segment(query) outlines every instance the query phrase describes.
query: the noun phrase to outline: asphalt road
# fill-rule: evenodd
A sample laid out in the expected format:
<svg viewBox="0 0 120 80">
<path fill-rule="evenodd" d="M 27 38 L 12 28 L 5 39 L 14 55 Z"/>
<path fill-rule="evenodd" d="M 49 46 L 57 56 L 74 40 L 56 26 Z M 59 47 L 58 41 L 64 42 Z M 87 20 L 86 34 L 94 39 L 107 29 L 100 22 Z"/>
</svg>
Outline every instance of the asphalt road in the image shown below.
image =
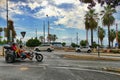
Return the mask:
<svg viewBox="0 0 120 80">
<path fill-rule="evenodd" d="M 42 52 L 43 56 L 44 54 L 44 58 L 43 62 L 36 62 L 36 60 L 31 61 L 27 60 L 23 61 L 19 61 L 15 63 L 10 64 L 6 63 L 5 64 L 4 58 L 0 58 L 0 80 L 120 80 L 120 74 L 111 72 L 102 71 L 101 68 L 104 67 L 114 67 L 112 66 L 120 67 L 119 62 L 99 61 L 94 61 L 76 60 L 71 60 L 62 58 L 57 55 L 58 53 L 60 56 L 60 52 L 46 53 L 48 52 Z"/>
</svg>

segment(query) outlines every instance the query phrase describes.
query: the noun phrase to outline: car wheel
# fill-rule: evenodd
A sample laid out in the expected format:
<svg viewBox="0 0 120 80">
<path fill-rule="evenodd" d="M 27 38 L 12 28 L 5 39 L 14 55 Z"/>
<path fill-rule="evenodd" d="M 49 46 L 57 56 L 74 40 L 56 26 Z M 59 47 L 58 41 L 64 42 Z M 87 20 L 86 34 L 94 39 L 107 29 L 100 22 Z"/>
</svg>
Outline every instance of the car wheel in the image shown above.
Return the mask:
<svg viewBox="0 0 120 80">
<path fill-rule="evenodd" d="M 35 51 L 39 52 L 41 51 L 37 48 L 36 47 Z"/>
<path fill-rule="evenodd" d="M 46 50 L 49 52 L 53 51 L 49 48 L 49 49 Z"/>
<path fill-rule="evenodd" d="M 79 49 L 75 52 L 81 52 Z"/>
<path fill-rule="evenodd" d="M 91 50 L 88 50 L 87 53 L 91 53 Z"/>
</svg>

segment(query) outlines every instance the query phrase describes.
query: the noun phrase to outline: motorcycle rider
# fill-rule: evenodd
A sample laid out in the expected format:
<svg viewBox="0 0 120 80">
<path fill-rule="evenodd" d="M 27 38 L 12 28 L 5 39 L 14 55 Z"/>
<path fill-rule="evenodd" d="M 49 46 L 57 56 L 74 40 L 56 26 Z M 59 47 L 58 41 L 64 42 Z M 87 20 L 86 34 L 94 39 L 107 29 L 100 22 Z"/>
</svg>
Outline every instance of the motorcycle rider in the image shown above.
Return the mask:
<svg viewBox="0 0 120 80">
<path fill-rule="evenodd" d="M 14 49 L 15 53 L 17 53 L 20 57 L 19 47 L 18 49 L 17 44 L 13 43 L 11 47 L 13 51 Z"/>
<path fill-rule="evenodd" d="M 20 49 L 19 50 L 21 54 L 21 56 L 24 60 L 24 58 L 29 58 L 31 61 L 32 59 L 30 55 L 27 55 L 27 53 L 25 53 L 25 50 L 24 50 L 22 45 L 20 45 Z"/>
<path fill-rule="evenodd" d="M 23 59 L 26 58 L 26 54 L 23 52 L 26 50 L 24 50 L 22 45 L 20 45 L 20 50 L 19 48 L 21 55 L 21 56 Z"/>
</svg>

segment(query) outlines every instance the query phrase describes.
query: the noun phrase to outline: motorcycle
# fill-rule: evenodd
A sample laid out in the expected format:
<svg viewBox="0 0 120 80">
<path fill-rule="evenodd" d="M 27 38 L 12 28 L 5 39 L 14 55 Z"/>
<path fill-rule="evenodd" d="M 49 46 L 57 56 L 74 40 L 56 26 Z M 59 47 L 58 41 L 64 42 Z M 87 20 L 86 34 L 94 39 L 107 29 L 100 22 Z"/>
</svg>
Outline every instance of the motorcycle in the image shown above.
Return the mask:
<svg viewBox="0 0 120 80">
<path fill-rule="evenodd" d="M 12 50 L 11 46 L 4 46 L 5 52 L 5 61 L 8 63 L 12 63 L 18 60 L 26 60 L 24 59 L 29 58 L 31 61 L 34 57 L 38 62 L 42 62 L 43 58 L 43 56 L 40 52 L 32 51 L 26 51 L 24 52 L 24 56 L 23 57 L 19 56 L 16 52 Z"/>
</svg>

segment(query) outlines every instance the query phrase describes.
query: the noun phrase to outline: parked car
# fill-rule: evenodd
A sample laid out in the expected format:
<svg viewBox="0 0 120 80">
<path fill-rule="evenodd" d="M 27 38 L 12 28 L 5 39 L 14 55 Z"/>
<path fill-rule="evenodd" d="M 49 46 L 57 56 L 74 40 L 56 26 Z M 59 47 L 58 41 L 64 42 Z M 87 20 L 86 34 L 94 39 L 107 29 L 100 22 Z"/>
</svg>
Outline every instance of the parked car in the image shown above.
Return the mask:
<svg viewBox="0 0 120 80">
<path fill-rule="evenodd" d="M 76 52 L 84 52 L 91 53 L 92 50 L 91 49 L 89 46 L 84 46 L 82 47 L 78 47 L 76 48 Z"/>
<path fill-rule="evenodd" d="M 54 49 L 52 45 L 53 44 L 42 44 L 42 45 L 34 48 L 34 50 L 40 52 L 41 51 L 45 51 L 52 52 Z"/>
</svg>

